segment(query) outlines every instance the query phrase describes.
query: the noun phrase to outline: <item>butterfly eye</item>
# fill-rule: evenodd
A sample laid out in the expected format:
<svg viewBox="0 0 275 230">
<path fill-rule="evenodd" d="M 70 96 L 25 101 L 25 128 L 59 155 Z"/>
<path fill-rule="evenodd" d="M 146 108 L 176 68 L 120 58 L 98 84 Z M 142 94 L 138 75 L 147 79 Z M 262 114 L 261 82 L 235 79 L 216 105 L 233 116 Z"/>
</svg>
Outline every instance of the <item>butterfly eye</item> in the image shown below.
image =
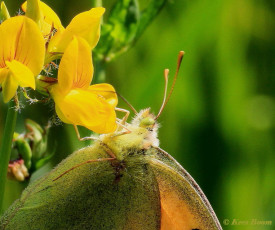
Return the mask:
<svg viewBox="0 0 275 230">
<path fill-rule="evenodd" d="M 150 117 L 147 117 L 143 118 L 140 122 L 140 126 L 139 124 L 140 127 L 151 128 L 150 126 L 153 126 L 155 124 L 155 120 L 152 118 Z"/>
</svg>

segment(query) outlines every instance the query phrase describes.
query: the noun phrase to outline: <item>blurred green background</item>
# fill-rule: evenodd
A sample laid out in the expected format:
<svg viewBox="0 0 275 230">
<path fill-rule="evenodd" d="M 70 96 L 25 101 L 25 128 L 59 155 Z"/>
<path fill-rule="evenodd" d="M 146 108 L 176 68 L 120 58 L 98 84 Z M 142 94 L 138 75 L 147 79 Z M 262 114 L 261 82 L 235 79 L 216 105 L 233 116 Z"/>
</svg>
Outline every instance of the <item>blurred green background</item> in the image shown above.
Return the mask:
<svg viewBox="0 0 275 230">
<path fill-rule="evenodd" d="M 175 71 L 178 52 L 183 49 L 186 53 L 181 70 L 172 97 L 159 120 L 161 127 L 159 134 L 161 147 L 177 159 L 199 184 L 211 203 L 224 229 L 275 229 L 275 125 L 274 26 L 274 2 L 266 0 L 195 0 L 191 1 L 170 1 L 132 49 L 107 65 L 107 82 L 112 83 L 118 91 L 138 110 L 149 107 L 157 114 L 161 103 L 164 89 L 163 70 L 169 67 L 171 80 Z M 82 147 L 83 143 L 78 142 L 71 126 L 60 125 L 52 128 L 51 135 L 52 145 L 57 142 L 57 151 L 55 159 L 42 170 L 47 171 L 75 149 Z M 48 0 L 44 1 L 57 12 L 65 26 L 75 15 L 94 6 L 91 0 L 74 1 Z M 53 105 L 26 105 L 19 115 L 16 131 L 22 131 L 25 117 L 32 119 L 45 126 L 49 118 L 54 115 Z M 9 182 L 6 192 L 6 208 L 20 193 L 19 187 L 25 186 L 17 182 Z M 224 219 L 244 221 L 255 219 L 259 221 L 273 221 L 272 225 L 254 224 L 227 225 L 223 224 Z M 9 0 L 5 2 L 11 14 L 15 15 L 23 1 Z M 0 130 L 3 130 L 6 111 L 6 107 L 0 98 Z M 102 2 L 108 11 L 114 0 Z M 118 106 L 129 109 L 122 101 Z M 142 6 L 146 5 L 146 1 L 142 1 Z"/>
</svg>

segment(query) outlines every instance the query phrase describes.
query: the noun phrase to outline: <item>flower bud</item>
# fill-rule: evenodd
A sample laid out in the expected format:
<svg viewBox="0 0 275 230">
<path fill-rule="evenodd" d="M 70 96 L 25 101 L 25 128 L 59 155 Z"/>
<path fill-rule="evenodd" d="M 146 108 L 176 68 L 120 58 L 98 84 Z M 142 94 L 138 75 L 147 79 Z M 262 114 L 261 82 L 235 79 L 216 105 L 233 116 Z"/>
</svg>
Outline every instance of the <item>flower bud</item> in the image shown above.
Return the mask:
<svg viewBox="0 0 275 230">
<path fill-rule="evenodd" d="M 23 181 L 28 177 L 29 177 L 28 169 L 27 168 L 24 164 L 24 160 L 20 159 L 21 160 L 16 160 L 12 162 L 9 163 L 8 170 L 8 178 L 17 180 L 18 181 Z"/>
<path fill-rule="evenodd" d="M 9 18 L 10 18 L 10 16 L 7 8 L 3 0 L 0 4 L 0 22 L 1 22 Z"/>
</svg>

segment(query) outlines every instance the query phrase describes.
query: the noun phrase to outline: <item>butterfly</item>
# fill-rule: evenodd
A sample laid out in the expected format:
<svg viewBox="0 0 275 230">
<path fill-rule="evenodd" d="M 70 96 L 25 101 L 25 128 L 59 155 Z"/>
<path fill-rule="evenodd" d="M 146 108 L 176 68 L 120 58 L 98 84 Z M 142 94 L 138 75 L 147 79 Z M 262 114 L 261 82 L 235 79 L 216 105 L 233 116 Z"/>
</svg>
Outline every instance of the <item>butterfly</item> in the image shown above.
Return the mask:
<svg viewBox="0 0 275 230">
<path fill-rule="evenodd" d="M 166 100 L 168 70 L 165 70 L 165 77 L 166 81 L 165 94 L 162 106 L 157 116 L 153 115 L 149 109 L 145 109 L 136 114 L 131 123 L 127 123 L 128 112 L 120 122 L 121 126 L 116 132 L 109 134 L 102 134 L 92 145 L 79 150 L 72 154 L 46 175 L 30 184 L 25 190 L 22 195 L 0 219 L 0 229 L 29 229 L 93 229 L 97 230 L 106 229 L 153 230 L 157 229 L 166 230 L 207 230 L 222 229 L 218 219 L 209 202 L 199 186 L 186 170 L 171 156 L 159 147 L 159 141 L 157 135 L 159 126 L 157 120 L 169 98 L 172 90 Z M 176 77 L 178 73 L 181 61 L 184 53 L 180 52 L 178 60 L 178 65 L 172 88 L 174 87 Z"/>
</svg>

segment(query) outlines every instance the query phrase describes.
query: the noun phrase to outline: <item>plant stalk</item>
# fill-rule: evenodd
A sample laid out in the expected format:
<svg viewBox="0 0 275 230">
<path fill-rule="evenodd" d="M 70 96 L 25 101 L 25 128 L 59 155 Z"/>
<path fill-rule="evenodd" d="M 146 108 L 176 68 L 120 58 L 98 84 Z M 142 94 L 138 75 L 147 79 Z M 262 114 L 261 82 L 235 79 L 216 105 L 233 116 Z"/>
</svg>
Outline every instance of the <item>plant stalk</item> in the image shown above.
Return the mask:
<svg viewBox="0 0 275 230">
<path fill-rule="evenodd" d="M 4 210 L 3 209 L 4 194 L 7 175 L 7 171 L 11 153 L 11 149 L 13 136 L 16 123 L 17 115 L 17 111 L 15 108 L 15 102 L 12 98 L 12 100 L 10 100 L 8 104 L 8 108 L 5 125 L 4 129 L 3 136 L 0 148 L 0 214 L 2 214 Z"/>
<path fill-rule="evenodd" d="M 93 7 L 101 7 L 102 5 L 102 0 L 94 0 L 92 1 Z"/>
<path fill-rule="evenodd" d="M 94 60 L 94 67 L 95 71 L 92 84 L 94 84 L 105 83 L 106 81 L 106 62 L 100 60 L 96 60 L 95 62 Z"/>
</svg>

